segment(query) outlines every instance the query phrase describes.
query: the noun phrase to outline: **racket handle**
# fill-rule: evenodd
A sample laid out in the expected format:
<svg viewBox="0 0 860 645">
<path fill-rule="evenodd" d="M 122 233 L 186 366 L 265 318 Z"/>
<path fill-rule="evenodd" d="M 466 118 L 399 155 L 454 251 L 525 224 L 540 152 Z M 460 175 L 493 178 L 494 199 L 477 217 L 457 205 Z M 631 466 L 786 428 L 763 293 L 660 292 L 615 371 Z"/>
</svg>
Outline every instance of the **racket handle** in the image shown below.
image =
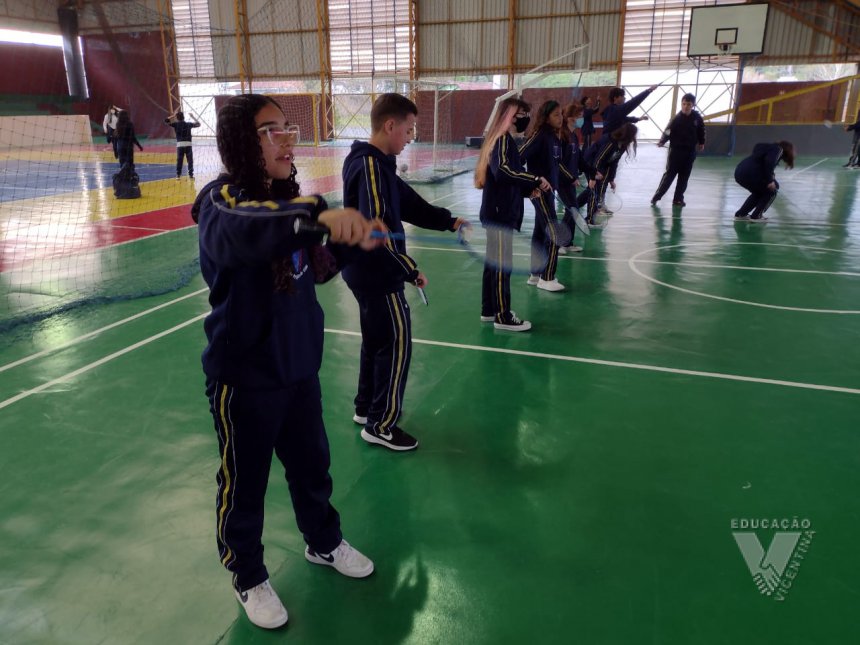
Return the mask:
<svg viewBox="0 0 860 645">
<path fill-rule="evenodd" d="M 318 222 L 301 218 L 297 218 L 294 223 L 294 230 L 296 234 L 307 233 L 320 233 L 326 235 L 330 233 L 329 228 Z M 369 236 L 373 239 L 390 239 L 401 240 L 405 239 L 405 234 L 401 233 L 373 230 Z"/>
</svg>

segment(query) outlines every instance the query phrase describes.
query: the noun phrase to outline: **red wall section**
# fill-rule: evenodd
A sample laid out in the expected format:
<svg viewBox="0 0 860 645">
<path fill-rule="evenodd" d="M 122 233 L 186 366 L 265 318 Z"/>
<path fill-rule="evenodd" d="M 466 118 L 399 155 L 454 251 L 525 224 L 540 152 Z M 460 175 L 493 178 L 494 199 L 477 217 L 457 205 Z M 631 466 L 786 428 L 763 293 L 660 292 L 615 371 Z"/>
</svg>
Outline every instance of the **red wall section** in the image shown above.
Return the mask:
<svg viewBox="0 0 860 645">
<path fill-rule="evenodd" d="M 157 32 L 113 34 L 126 66 L 123 66 L 114 54 L 106 38 L 102 36 L 88 36 L 83 39 L 83 54 L 90 92 L 89 113 L 91 119 L 100 124 L 109 104 L 113 103 L 129 111 L 137 133 L 159 138 L 171 138 L 173 131 L 163 123 L 169 107 L 169 103 L 162 51 L 161 35 Z"/>
<path fill-rule="evenodd" d="M 68 93 L 62 50 L 54 47 L 8 43 L 0 43 L 0 90 L 0 94 L 35 95 L 67 95 Z"/>
<path fill-rule="evenodd" d="M 819 123 L 824 120 L 835 120 L 836 105 L 844 98 L 844 87 L 831 86 L 788 99 L 784 101 L 774 104 L 771 118 L 773 122 Z M 761 100 L 771 98 L 816 85 L 818 82 L 783 82 L 779 83 L 751 83 L 743 84 L 741 90 L 741 104 L 747 104 Z M 739 112 L 738 123 L 762 123 L 766 120 L 768 108 L 766 107 Z"/>
</svg>

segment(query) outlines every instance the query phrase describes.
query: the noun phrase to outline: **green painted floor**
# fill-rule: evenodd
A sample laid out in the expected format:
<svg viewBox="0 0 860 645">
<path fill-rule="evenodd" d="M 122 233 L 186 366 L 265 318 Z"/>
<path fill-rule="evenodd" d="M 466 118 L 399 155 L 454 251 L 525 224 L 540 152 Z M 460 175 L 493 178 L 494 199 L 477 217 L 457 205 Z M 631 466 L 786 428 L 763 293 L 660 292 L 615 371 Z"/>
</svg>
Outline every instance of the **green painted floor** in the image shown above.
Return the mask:
<svg viewBox="0 0 860 645">
<path fill-rule="evenodd" d="M 767 225 L 735 224 L 730 217 L 745 195 L 730 178 L 735 159 L 699 158 L 682 212 L 647 206 L 662 169 L 663 152 L 643 143 L 637 161 L 621 167 L 618 183 L 623 205 L 604 232 L 592 234 L 582 255 L 560 259 L 561 295 L 537 291 L 514 276 L 513 308 L 535 325 L 529 334 L 500 333 L 479 322 L 481 265 L 454 245 L 416 240 L 410 246 L 429 279 L 427 308 L 412 294 L 415 346 L 402 425 L 422 441 L 418 452 L 398 455 L 363 443 L 351 419 L 359 346 L 356 305 L 340 280 L 319 289 L 329 328 L 323 373 L 325 415 L 333 454 L 334 499 L 348 539 L 375 560 L 376 572 L 367 580 L 351 580 L 307 563 L 280 472 L 275 466 L 267 500 L 266 561 L 291 617 L 287 628 L 268 633 L 248 623 L 218 562 L 213 532 L 217 448 L 198 359 L 205 340 L 197 317 L 208 309 L 201 279 L 172 294 L 69 312 L 0 340 L 0 643 L 470 643 L 841 644 L 858 640 L 860 427 L 860 173 L 840 169 L 841 159 L 799 159 L 796 171 L 777 171 L 783 188 Z M 797 552 L 782 600 L 760 594 L 733 536 L 733 523 L 762 518 L 808 523 L 812 541 Z M 465 174 L 441 185 L 417 187 L 429 199 L 475 219 L 480 197 Z M 168 301 L 172 304 L 84 339 L 79 337 Z M 517 268 L 527 266 L 528 237 L 517 239 Z M 756 535 L 765 552 L 776 531 L 758 528 Z"/>
</svg>

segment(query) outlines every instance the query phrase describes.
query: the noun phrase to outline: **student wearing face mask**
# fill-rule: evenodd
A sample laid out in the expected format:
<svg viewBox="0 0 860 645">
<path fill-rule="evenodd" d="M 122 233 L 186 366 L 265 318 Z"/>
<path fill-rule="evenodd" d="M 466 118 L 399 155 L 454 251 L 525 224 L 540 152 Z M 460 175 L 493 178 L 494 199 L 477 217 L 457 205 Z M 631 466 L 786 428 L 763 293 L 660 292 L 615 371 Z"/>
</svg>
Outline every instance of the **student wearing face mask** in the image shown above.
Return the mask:
<svg viewBox="0 0 860 645">
<path fill-rule="evenodd" d="M 527 138 L 520 148 L 520 155 L 531 173 L 545 177 L 554 191 L 563 183 L 572 185 L 574 177 L 562 162 L 569 140 L 562 128 L 563 124 L 562 106 L 556 101 L 550 100 L 542 104 L 534 121 L 527 132 Z M 535 209 L 535 224 L 532 239 L 531 275 L 527 283 L 545 291 L 558 292 L 566 288 L 555 278 L 560 244 L 563 240 L 559 240 L 555 194 L 548 191 L 539 193 L 531 199 Z"/>
<path fill-rule="evenodd" d="M 481 322 L 494 322 L 495 329 L 518 332 L 530 330 L 531 323 L 518 317 L 511 309 L 510 280 L 513 255 L 512 246 L 513 231 L 520 231 L 524 214 L 524 197 L 531 197 L 552 188 L 546 179 L 524 170 L 513 134 L 524 132 L 529 122 L 530 104 L 511 96 L 500 103 L 482 145 L 474 176 L 475 187 L 482 190 L 480 220 L 487 233 L 487 250 L 483 275 Z"/>
<path fill-rule="evenodd" d="M 670 146 L 665 173 L 650 203 L 654 207 L 667 191 L 677 176 L 677 180 L 673 200 L 673 206 L 685 207 L 684 195 L 697 153 L 704 149 L 705 139 L 705 128 L 702 116 L 694 109 L 696 98 L 693 94 L 687 93 L 682 98 L 681 110 L 670 122 L 657 144 L 661 148 L 668 142 Z"/>
</svg>

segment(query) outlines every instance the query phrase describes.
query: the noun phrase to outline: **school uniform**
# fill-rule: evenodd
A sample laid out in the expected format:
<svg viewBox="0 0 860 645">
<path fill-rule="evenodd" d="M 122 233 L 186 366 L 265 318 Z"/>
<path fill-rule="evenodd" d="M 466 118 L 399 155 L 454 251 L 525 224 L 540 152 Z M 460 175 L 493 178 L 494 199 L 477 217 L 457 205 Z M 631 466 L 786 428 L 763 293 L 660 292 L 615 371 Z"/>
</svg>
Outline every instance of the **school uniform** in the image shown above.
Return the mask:
<svg viewBox="0 0 860 645">
<path fill-rule="evenodd" d="M 293 200 L 253 201 L 224 174 L 201 190 L 191 210 L 199 225 L 200 267 L 209 288 L 211 311 L 203 323 L 208 343 L 202 355 L 207 394 L 219 442 L 220 464 L 217 476 L 217 544 L 223 565 L 233 573 L 236 590 L 248 590 L 269 578 L 263 559 L 262 537 L 265 495 L 273 452 L 284 466 L 297 523 L 310 549 L 328 554 L 342 542 L 339 515 L 329 502 L 332 490 L 329 447 L 323 423 L 318 373 L 323 351 L 323 313 L 315 294 L 314 281 L 326 278 L 313 268 L 321 235 L 294 233 L 296 218 L 314 220 L 327 205 L 320 196 L 300 197 Z"/>
<path fill-rule="evenodd" d="M 636 123 L 642 118 L 634 117 L 628 115 L 645 100 L 650 94 L 652 90 L 647 89 L 634 97 L 620 104 L 611 103 L 602 111 L 603 127 L 601 137 L 604 140 L 608 139 L 610 134 L 626 123 Z"/>
<path fill-rule="evenodd" d="M 113 139 L 116 145 L 117 159 L 121 167 L 127 164 L 134 165 L 134 146 L 143 149 L 136 136 L 133 124 L 129 122 L 122 130 L 114 130 Z"/>
<path fill-rule="evenodd" d="M 566 146 L 561 162 L 573 179 L 569 182 L 562 180 L 558 188 L 558 193 L 565 207 L 565 214 L 562 222 L 573 234 L 575 230 L 575 222 L 572 212 L 574 208 L 578 210 L 587 204 L 592 194 L 591 188 L 586 188 L 577 195 L 576 188 L 579 177 L 583 174 L 588 175 L 589 168 L 584 158 L 584 149 L 580 148 L 578 139 L 575 133 L 570 132 L 570 141 Z"/>
<path fill-rule="evenodd" d="M 362 337 L 358 388 L 354 402 L 357 417 L 367 417 L 365 428 L 368 433 L 385 437 L 395 428 L 402 411 L 402 404 L 411 356 L 411 316 L 404 292 L 404 282 L 414 283 L 418 276 L 417 264 L 407 253 L 405 239 L 389 239 L 383 247 L 362 254 L 344 268 L 343 278 L 358 302 Z M 429 229 L 453 231 L 456 218 L 446 209 L 430 205 L 396 174 L 396 157 L 385 153 L 367 142 L 354 141 L 342 169 L 344 206 L 356 208 L 368 219 L 381 219 L 392 233 L 403 233 L 403 221 Z"/>
<path fill-rule="evenodd" d="M 667 159 L 666 169 L 652 199 L 652 204 L 662 198 L 677 176 L 677 181 L 673 198 L 673 204 L 684 205 L 684 196 L 697 152 L 697 147 L 705 145 L 705 131 L 704 120 L 698 112 L 694 110 L 690 114 L 678 113 L 671 121 L 659 140 L 659 145 L 664 145 L 668 142 L 670 147 Z"/>
<path fill-rule="evenodd" d="M 169 118 L 163 121 L 175 130 L 177 150 L 176 167 L 176 174 L 178 179 L 182 175 L 183 159 L 187 159 L 189 177 L 193 179 L 194 175 L 192 141 L 192 129 L 200 126 L 200 122 L 179 120 L 171 122 Z"/>
<path fill-rule="evenodd" d="M 782 157 L 783 151 L 779 145 L 774 143 L 758 143 L 754 147 L 751 155 L 742 160 L 735 168 L 735 181 L 751 193 L 740 209 L 736 212 L 735 217 L 741 218 L 747 216 L 752 210 L 751 219 L 760 219 L 773 202 L 778 193 L 779 185 L 775 177 L 775 169 Z M 776 184 L 774 191 L 767 188 L 770 183 Z"/>
<path fill-rule="evenodd" d="M 611 103 L 602 111 L 603 127 L 600 141 L 601 145 L 611 140 L 609 135 L 626 123 L 638 123 L 643 118 L 628 115 L 648 97 L 652 90 L 647 89 L 634 97 L 618 105 Z M 606 178 L 602 183 L 599 198 L 602 205 L 606 185 L 614 181 L 617 171 L 617 163 L 609 168 Z"/>
<path fill-rule="evenodd" d="M 531 199 L 535 212 L 535 223 L 532 236 L 531 273 L 535 275 L 540 274 L 541 280 L 550 281 L 555 279 L 557 265 L 559 242 L 556 229 L 557 217 L 554 192 L 542 190 L 537 197 Z M 561 162 L 566 143 L 550 128 L 543 127 L 526 140 L 520 147 L 519 153 L 529 172 L 539 177 L 544 177 L 550 184 L 553 190 L 557 191 L 561 183 L 571 183 L 573 178 L 568 170 Z"/>
<path fill-rule="evenodd" d="M 583 149 L 588 148 L 592 142 L 592 137 L 595 131 L 595 127 L 593 121 L 593 117 L 600 107 L 600 100 L 597 100 L 593 108 L 583 108 L 583 112 L 582 116 L 583 122 L 580 130 L 583 136 Z"/>
<path fill-rule="evenodd" d="M 512 259 L 512 231 L 521 229 L 524 213 L 524 198 L 540 185 L 539 177 L 524 170 L 515 140 L 508 132 L 496 141 L 490 156 L 482 193 L 480 220 L 487 233 L 487 251 L 482 280 L 482 317 L 493 316 L 496 323 L 507 324 L 512 321 L 511 308 L 510 282 Z"/>
<path fill-rule="evenodd" d="M 611 139 L 606 140 L 602 139 L 597 143 L 593 145 L 587 152 L 586 158 L 589 168 L 588 178 L 595 180 L 595 185 L 588 203 L 588 208 L 586 220 L 589 224 L 595 224 L 595 217 L 600 203 L 602 203 L 606 188 L 614 175 L 614 171 L 624 151 L 618 147 L 617 143 Z M 598 173 L 602 175 L 602 179 L 597 178 Z"/>
<path fill-rule="evenodd" d="M 847 131 L 854 131 L 851 154 L 848 161 L 843 167 L 860 168 L 860 116 L 858 120 L 853 124 L 847 127 Z"/>
</svg>

